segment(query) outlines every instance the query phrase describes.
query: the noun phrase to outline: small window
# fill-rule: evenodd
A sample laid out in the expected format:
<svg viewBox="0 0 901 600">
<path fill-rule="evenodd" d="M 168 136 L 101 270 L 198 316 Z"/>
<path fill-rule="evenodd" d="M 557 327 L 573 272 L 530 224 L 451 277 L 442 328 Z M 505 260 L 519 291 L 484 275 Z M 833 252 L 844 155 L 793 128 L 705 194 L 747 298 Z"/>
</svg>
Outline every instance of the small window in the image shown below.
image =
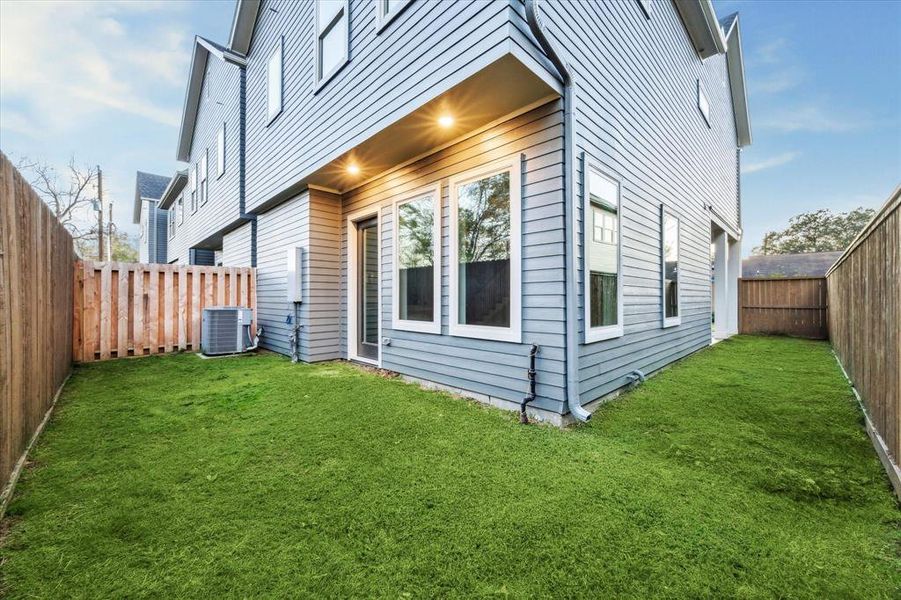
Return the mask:
<svg viewBox="0 0 901 600">
<path fill-rule="evenodd" d="M 316 79 L 317 85 L 322 85 L 330 79 L 348 60 L 349 37 L 349 5 L 347 0 L 317 0 L 316 7 L 317 38 L 316 43 Z"/>
<path fill-rule="evenodd" d="M 171 208 L 168 212 L 168 229 L 169 239 L 173 238 L 175 234 L 176 224 L 176 212 L 174 208 Z"/>
<path fill-rule="evenodd" d="M 177 202 L 178 220 L 179 225 L 183 224 L 184 220 L 184 204 L 183 197 L 179 197 Z"/>
<path fill-rule="evenodd" d="M 708 98 L 701 85 L 700 80 L 697 80 L 697 105 L 708 127 L 710 126 L 710 106 Z"/>
<path fill-rule="evenodd" d="M 387 26 L 412 0 L 374 0 L 376 5 L 377 23 L 377 28 L 379 31 Z"/>
<path fill-rule="evenodd" d="M 208 183 L 207 179 L 208 171 L 208 150 L 205 150 L 200 162 L 200 201 L 201 205 L 206 204 L 208 197 Z"/>
<path fill-rule="evenodd" d="M 593 342 L 620 336 L 623 332 L 622 308 L 620 189 L 617 181 L 602 174 L 596 166 L 586 163 L 586 186 L 584 208 L 585 281 L 584 286 L 585 306 L 584 317 L 586 325 L 585 342 Z"/>
<path fill-rule="evenodd" d="M 225 171 L 225 137 L 226 125 L 224 122 L 218 131 L 217 138 L 217 177 L 221 177 Z"/>
<path fill-rule="evenodd" d="M 397 203 L 394 216 L 395 228 L 395 280 L 393 310 L 393 328 L 398 329 L 435 333 L 441 333 L 441 287 L 440 184 L 432 188 L 424 189 Z"/>
<path fill-rule="evenodd" d="M 451 268 L 450 289 L 450 335 L 516 342 L 521 342 L 521 227 L 520 218 L 521 170 L 520 159 L 517 155 L 504 162 L 455 177 L 450 182 Z"/>
<path fill-rule="evenodd" d="M 271 123 L 281 112 L 282 108 L 283 88 L 283 43 L 282 38 L 279 38 L 267 62 L 267 123 Z"/>
<path fill-rule="evenodd" d="M 679 277 L 680 227 L 679 219 L 662 207 L 661 212 L 661 225 L 662 255 L 661 266 L 662 276 L 663 328 L 681 324 Z"/>
<path fill-rule="evenodd" d="M 190 200 L 191 210 L 192 214 L 196 212 L 198 207 L 197 188 L 197 165 L 195 164 L 191 170 L 190 175 Z"/>
</svg>

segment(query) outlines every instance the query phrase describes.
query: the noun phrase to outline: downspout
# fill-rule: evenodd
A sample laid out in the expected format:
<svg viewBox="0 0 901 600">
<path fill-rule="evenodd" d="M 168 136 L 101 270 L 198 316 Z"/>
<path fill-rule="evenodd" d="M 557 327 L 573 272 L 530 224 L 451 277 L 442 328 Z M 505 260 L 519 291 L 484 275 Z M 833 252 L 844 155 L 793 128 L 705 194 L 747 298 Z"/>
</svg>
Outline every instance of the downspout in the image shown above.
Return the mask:
<svg viewBox="0 0 901 600">
<path fill-rule="evenodd" d="M 577 307 L 578 287 L 576 276 L 578 265 L 574 239 L 575 233 L 578 229 L 575 201 L 576 164 L 575 135 L 576 128 L 575 117 L 576 92 L 573 76 L 544 32 L 540 18 L 538 0 L 525 0 L 526 17 L 531 31 L 546 55 L 553 64 L 563 84 L 564 116 L 564 200 L 565 216 L 570 224 L 570 232 L 565 237 L 565 251 L 567 256 L 565 305 L 566 319 L 565 351 L 566 361 L 566 396 L 568 408 L 573 417 L 582 422 L 587 422 L 592 414 L 582 407 L 579 394 L 578 365 L 578 311 Z"/>
<path fill-rule="evenodd" d="M 246 131 L 246 64 L 239 65 L 240 71 L 239 104 L 239 192 L 240 216 L 249 220 L 251 224 L 251 267 L 257 267 L 257 220 L 256 215 L 246 213 L 246 172 L 245 167 Z"/>
</svg>

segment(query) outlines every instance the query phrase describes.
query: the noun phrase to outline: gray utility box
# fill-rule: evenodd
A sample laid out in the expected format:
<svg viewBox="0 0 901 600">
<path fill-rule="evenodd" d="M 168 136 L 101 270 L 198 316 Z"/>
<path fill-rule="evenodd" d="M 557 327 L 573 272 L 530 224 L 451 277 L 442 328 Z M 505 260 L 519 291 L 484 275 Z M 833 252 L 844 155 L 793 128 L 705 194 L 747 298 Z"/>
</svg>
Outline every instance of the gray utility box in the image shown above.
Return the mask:
<svg viewBox="0 0 901 600">
<path fill-rule="evenodd" d="M 240 307 L 208 307 L 203 309 L 201 344 L 201 352 L 206 355 L 216 355 L 240 353 L 246 351 L 248 347 L 253 345 L 253 333 L 250 328 L 253 314 L 251 309 Z"/>
</svg>

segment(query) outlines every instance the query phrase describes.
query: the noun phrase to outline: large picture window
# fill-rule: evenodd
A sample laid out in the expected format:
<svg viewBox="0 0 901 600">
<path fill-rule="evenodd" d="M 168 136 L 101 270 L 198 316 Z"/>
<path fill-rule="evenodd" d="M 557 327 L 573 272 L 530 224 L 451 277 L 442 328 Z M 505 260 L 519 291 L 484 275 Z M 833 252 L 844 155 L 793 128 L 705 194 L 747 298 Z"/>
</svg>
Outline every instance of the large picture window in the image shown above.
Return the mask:
<svg viewBox="0 0 901 600">
<path fill-rule="evenodd" d="M 519 157 L 515 156 L 508 161 L 452 179 L 450 187 L 451 254 L 450 333 L 454 335 L 519 342 L 521 332 L 521 253 L 520 208 L 521 171 Z"/>
<path fill-rule="evenodd" d="M 316 47 L 316 84 L 323 84 L 348 60 L 349 34 L 349 3 L 345 0 L 317 0 L 316 9 L 317 36 Z"/>
<path fill-rule="evenodd" d="M 662 277 L 663 327 L 670 327 L 681 323 L 679 274 L 680 230 L 679 219 L 662 207 L 661 214 L 662 264 L 661 262 Z"/>
<path fill-rule="evenodd" d="M 621 247 L 620 190 L 618 182 L 602 173 L 596 166 L 586 163 L 585 172 L 585 199 L 583 207 L 585 262 L 584 266 L 585 278 L 584 291 L 585 301 L 586 343 L 619 336 L 623 334 L 622 315 Z"/>
<path fill-rule="evenodd" d="M 393 317 L 393 328 L 434 333 L 440 333 L 440 276 L 440 185 L 417 192 L 410 197 L 395 203 L 395 257 Z"/>
</svg>

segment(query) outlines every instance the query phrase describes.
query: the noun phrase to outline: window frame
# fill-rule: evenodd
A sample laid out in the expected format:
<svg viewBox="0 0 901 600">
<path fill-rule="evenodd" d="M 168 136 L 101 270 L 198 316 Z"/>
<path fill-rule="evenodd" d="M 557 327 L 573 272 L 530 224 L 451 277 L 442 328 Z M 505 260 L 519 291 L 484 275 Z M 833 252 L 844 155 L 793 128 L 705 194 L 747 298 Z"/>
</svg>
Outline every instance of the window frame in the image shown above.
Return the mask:
<svg viewBox="0 0 901 600">
<path fill-rule="evenodd" d="M 175 235 L 176 222 L 175 207 L 167 211 L 168 231 L 168 239 L 173 239 Z"/>
<path fill-rule="evenodd" d="M 266 96 L 267 118 L 266 125 L 267 127 L 283 112 L 284 88 L 284 67 L 283 36 L 279 36 L 277 41 L 267 57 L 266 62 Z M 273 112 L 270 101 L 270 81 L 272 74 L 270 70 L 272 65 L 272 61 L 277 53 L 279 57 L 278 63 L 279 67 L 277 76 L 278 78 L 278 104 L 277 109 Z"/>
<path fill-rule="evenodd" d="M 448 329 L 451 336 L 518 343 L 522 341 L 522 159 L 521 155 L 517 153 L 501 160 L 488 163 L 460 173 L 449 179 L 449 269 L 450 273 L 449 290 L 449 318 Z M 458 207 L 457 190 L 458 186 L 480 180 L 503 172 L 510 172 L 510 282 L 511 294 L 509 327 L 497 327 L 459 323 L 458 279 L 459 275 L 458 252 Z"/>
<path fill-rule="evenodd" d="M 376 33 L 379 34 L 397 17 L 408 7 L 412 0 L 402 0 L 403 4 L 393 11 L 387 11 L 385 4 L 387 0 L 373 0 L 376 8 Z"/>
<path fill-rule="evenodd" d="M 622 225 L 623 216 L 621 180 L 605 169 L 596 161 L 583 155 L 582 216 L 582 282 L 584 343 L 588 344 L 624 336 Z M 590 268 L 588 250 L 593 230 L 589 225 L 589 215 L 593 215 L 590 194 L 590 178 L 588 174 L 592 171 L 615 185 L 617 190 L 617 295 L 617 324 L 591 328 L 591 305 Z"/>
<path fill-rule="evenodd" d="M 208 149 L 204 149 L 204 152 L 200 162 L 200 204 L 201 206 L 206 204 L 208 200 L 208 156 L 209 152 Z"/>
<path fill-rule="evenodd" d="M 225 147 L 226 127 L 226 123 L 223 122 L 217 134 L 217 152 L 216 156 L 217 166 L 217 179 L 222 177 L 225 173 L 226 165 Z"/>
<path fill-rule="evenodd" d="M 669 216 L 675 220 L 677 225 L 676 231 L 677 251 L 677 269 L 681 269 L 681 219 L 679 215 L 665 205 L 661 205 L 660 210 L 660 232 L 661 236 L 660 246 L 661 290 L 661 328 L 667 328 L 677 326 L 681 324 L 682 311 L 681 294 L 682 288 L 681 273 L 677 271 L 678 278 L 677 283 L 676 298 L 677 316 L 673 317 L 666 317 L 666 268 L 665 245 L 665 217 Z"/>
<path fill-rule="evenodd" d="M 192 167 L 190 173 L 190 189 L 191 212 L 193 215 L 197 211 L 199 204 L 197 190 L 197 164 L 195 163 Z"/>
<path fill-rule="evenodd" d="M 705 122 L 709 129 L 711 127 L 710 108 L 710 101 L 708 96 L 702 86 L 700 79 L 697 79 L 697 86 L 696 84 L 697 92 L 697 107 Z M 703 98 L 703 104 L 701 103 Z"/>
<path fill-rule="evenodd" d="M 398 330 L 436 334 L 441 334 L 441 308 L 442 304 L 441 285 L 441 252 L 442 248 L 441 231 L 441 219 L 442 189 L 440 181 L 413 191 L 395 200 L 393 207 L 393 235 L 392 246 L 393 262 L 392 309 L 392 328 Z M 399 282 L 400 263 L 399 258 L 399 225 L 400 207 L 404 204 L 420 199 L 429 195 L 434 196 L 433 221 L 432 235 L 433 239 L 433 296 L 434 300 L 432 321 L 418 321 L 399 318 L 400 295 Z"/>
<path fill-rule="evenodd" d="M 350 41 L 351 37 L 350 24 L 350 0 L 343 0 L 343 6 L 332 20 L 323 30 L 319 32 L 319 18 L 320 4 L 319 0 L 314 0 L 314 55 L 315 59 L 314 70 L 314 94 L 318 92 L 330 82 L 343 68 L 350 60 Z M 321 71 L 322 56 L 321 45 L 323 39 L 337 24 L 342 19 L 346 21 L 346 38 L 343 45 L 344 49 L 343 57 L 327 74 Z"/>
<path fill-rule="evenodd" d="M 647 20 L 651 18 L 651 0 L 637 0 L 637 1 L 641 8 Z"/>
</svg>

